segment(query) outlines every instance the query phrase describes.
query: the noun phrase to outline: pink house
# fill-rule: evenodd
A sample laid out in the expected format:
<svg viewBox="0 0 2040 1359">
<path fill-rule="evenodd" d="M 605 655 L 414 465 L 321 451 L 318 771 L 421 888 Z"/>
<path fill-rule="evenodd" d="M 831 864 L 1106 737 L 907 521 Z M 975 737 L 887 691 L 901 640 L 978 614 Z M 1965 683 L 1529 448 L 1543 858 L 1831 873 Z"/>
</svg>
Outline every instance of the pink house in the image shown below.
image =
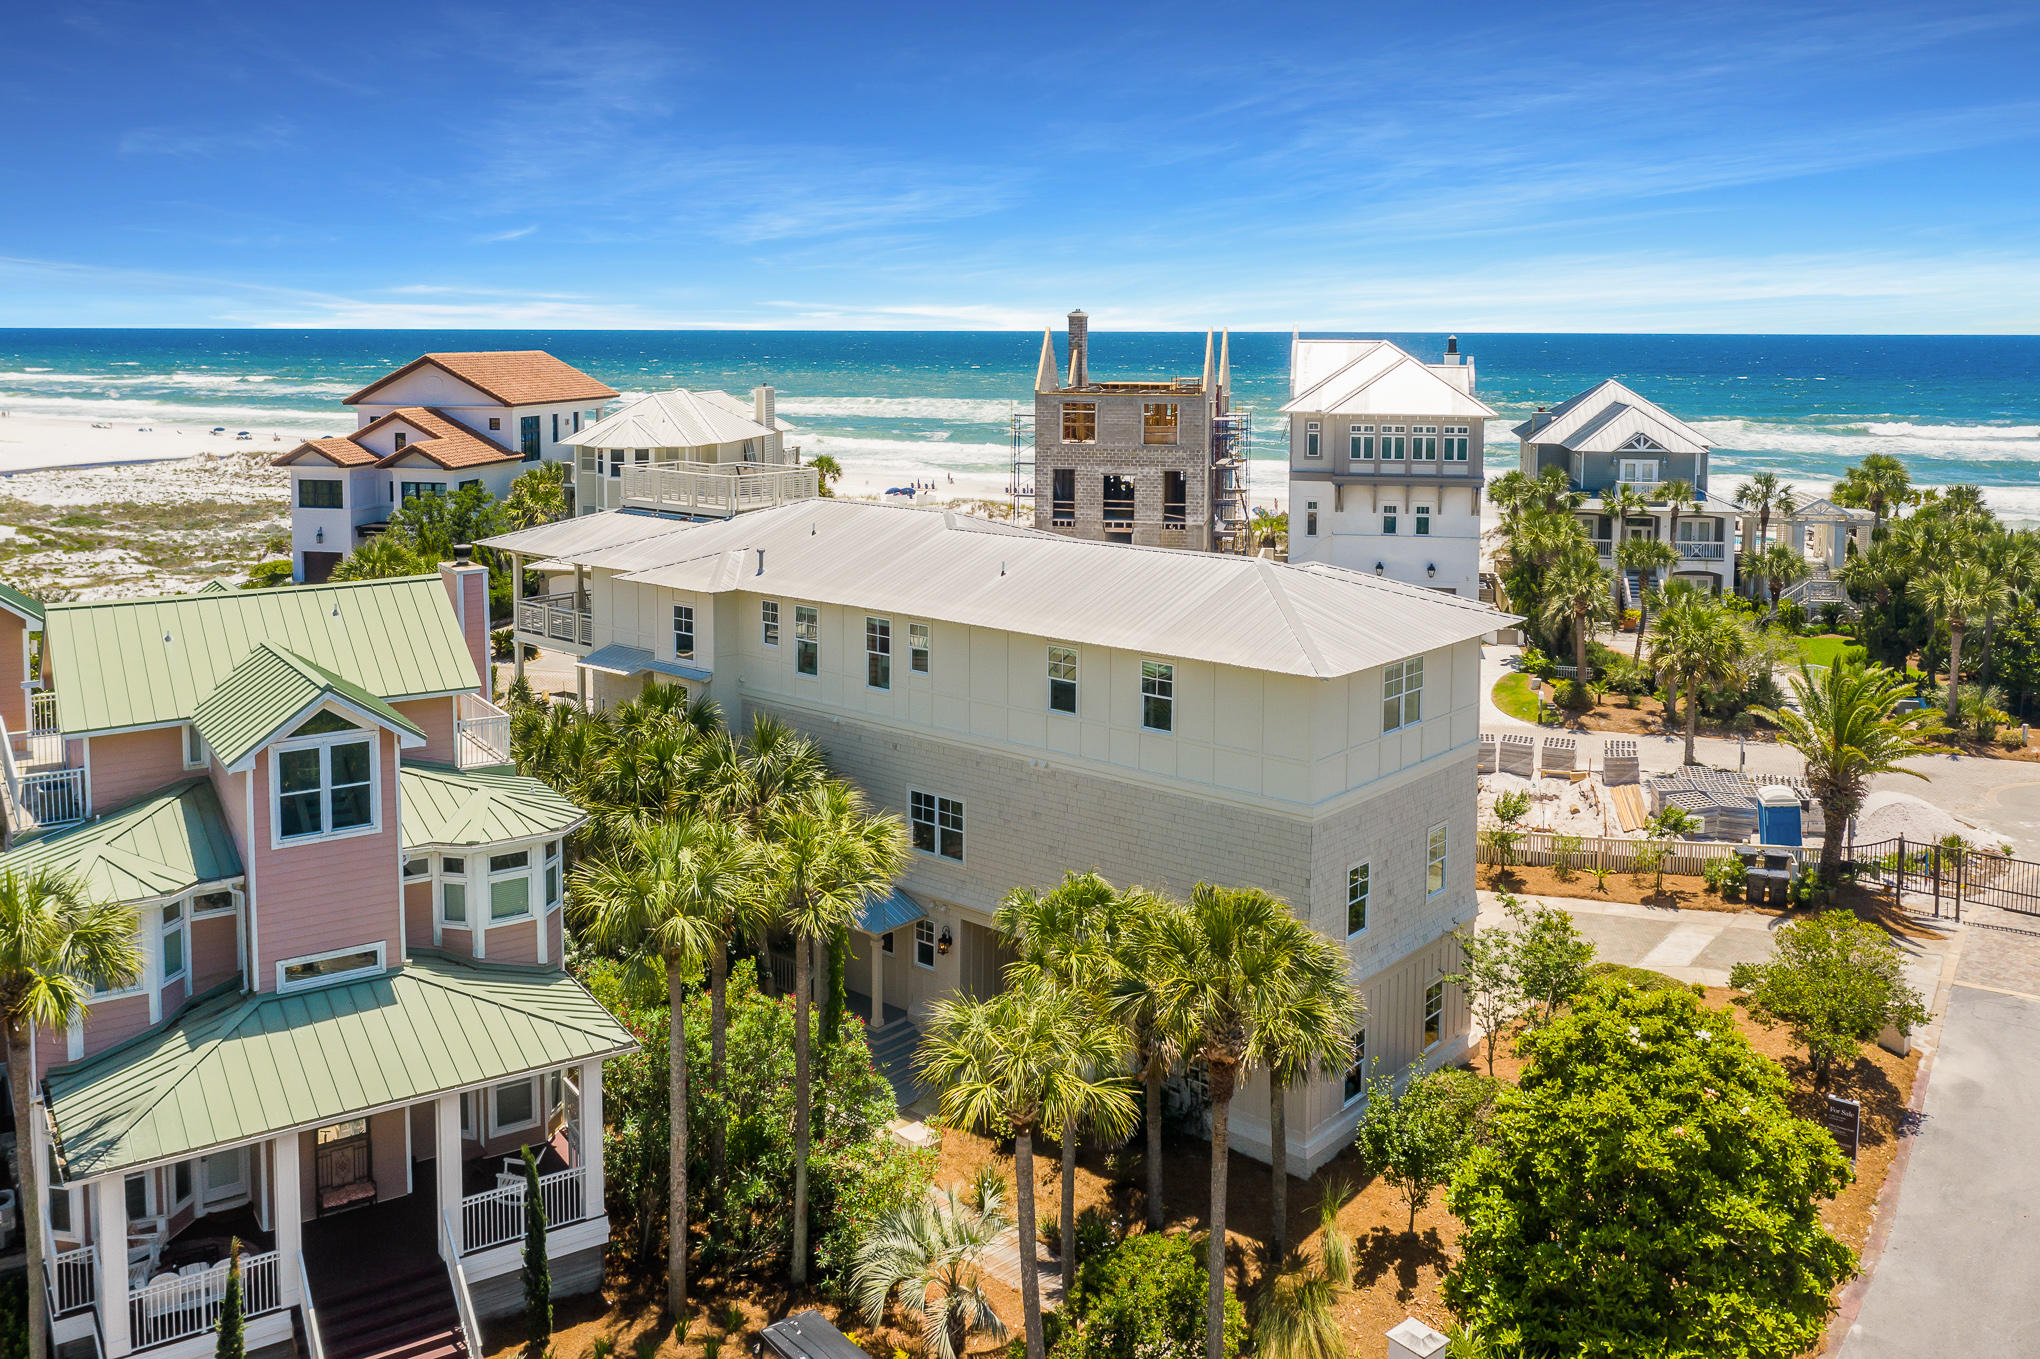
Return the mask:
<svg viewBox="0 0 2040 1359">
<path fill-rule="evenodd" d="M 54 1180 L 45 1218 L 49 1296 L 60 1353 L 197 1357 L 212 1352 L 229 1239 L 243 1242 L 251 1352 L 301 1345 L 319 1359 L 473 1352 L 478 1319 L 518 1308 L 524 1192 L 518 1149 L 539 1155 L 556 1291 L 598 1287 L 609 1229 L 603 1209 L 601 1065 L 634 1041 L 562 967 L 565 838 L 585 817 L 574 805 L 509 766 L 508 717 L 488 700 L 487 571 L 462 561 L 415 578 L 41 606 L 39 669 L 17 710 L 0 693 L 9 843 L 0 872 L 56 868 L 135 911 L 142 968 L 131 985 L 97 996 L 79 1025 L 36 1035 L 33 1076 L 42 1113 L 28 1133 Z M 30 618 L 0 597 L 0 661 L 15 650 L 6 621 Z"/>
</svg>

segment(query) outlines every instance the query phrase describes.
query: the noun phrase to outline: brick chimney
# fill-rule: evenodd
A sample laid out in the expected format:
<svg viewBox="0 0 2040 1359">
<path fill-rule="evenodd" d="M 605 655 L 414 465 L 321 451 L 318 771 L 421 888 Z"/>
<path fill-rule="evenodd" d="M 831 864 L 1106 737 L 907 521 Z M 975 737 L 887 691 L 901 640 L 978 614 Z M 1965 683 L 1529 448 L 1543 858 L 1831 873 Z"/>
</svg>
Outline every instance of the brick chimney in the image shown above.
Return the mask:
<svg viewBox="0 0 2040 1359">
<path fill-rule="evenodd" d="M 1084 311 L 1077 309 L 1068 314 L 1069 387 L 1079 389 L 1088 386 L 1088 317 Z"/>
<path fill-rule="evenodd" d="M 471 545 L 462 544 L 455 548 L 455 561 L 441 563 L 438 568 L 441 580 L 447 591 L 463 636 L 480 678 L 482 697 L 493 698 L 490 676 L 489 599 L 489 576 L 487 568 L 473 562 Z"/>
</svg>

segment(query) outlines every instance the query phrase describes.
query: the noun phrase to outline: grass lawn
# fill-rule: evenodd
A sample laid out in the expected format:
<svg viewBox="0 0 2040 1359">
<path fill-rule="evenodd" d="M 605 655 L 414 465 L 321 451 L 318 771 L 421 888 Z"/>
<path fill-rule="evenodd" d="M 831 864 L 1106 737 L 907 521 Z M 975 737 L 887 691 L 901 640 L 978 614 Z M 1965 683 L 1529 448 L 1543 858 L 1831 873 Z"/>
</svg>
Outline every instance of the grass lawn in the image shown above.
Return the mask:
<svg viewBox="0 0 2040 1359">
<path fill-rule="evenodd" d="M 1504 676 L 1493 688 L 1492 695 L 1495 705 L 1508 716 L 1533 725 L 1539 722 L 1539 701 L 1531 688 L 1533 677 L 1523 672 Z"/>
<path fill-rule="evenodd" d="M 1845 647 L 1853 644 L 1853 639 L 1837 634 L 1829 634 L 1815 637 L 1800 637 L 1795 641 L 1802 658 L 1811 665 L 1825 667 L 1835 663 Z"/>
</svg>

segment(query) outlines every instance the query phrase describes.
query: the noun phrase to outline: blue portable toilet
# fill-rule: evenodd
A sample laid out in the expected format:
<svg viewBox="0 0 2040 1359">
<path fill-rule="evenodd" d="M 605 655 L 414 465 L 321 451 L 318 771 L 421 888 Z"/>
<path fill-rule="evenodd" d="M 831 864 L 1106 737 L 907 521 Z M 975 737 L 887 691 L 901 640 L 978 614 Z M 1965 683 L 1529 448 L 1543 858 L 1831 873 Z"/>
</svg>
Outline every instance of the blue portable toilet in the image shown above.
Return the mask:
<svg viewBox="0 0 2040 1359">
<path fill-rule="evenodd" d="M 1793 788 L 1769 784 L 1759 789 L 1757 795 L 1758 842 L 1766 845 L 1797 846 L 1802 845 L 1802 822 L 1800 797 Z"/>
</svg>

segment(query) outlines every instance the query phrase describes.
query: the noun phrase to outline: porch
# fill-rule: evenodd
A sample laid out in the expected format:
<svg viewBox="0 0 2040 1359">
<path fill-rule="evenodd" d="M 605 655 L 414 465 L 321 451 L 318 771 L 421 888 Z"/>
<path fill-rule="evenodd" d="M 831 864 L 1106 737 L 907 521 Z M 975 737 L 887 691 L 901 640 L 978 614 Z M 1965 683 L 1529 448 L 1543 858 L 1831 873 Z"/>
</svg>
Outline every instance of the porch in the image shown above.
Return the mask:
<svg viewBox="0 0 2040 1359">
<path fill-rule="evenodd" d="M 85 821 L 89 813 L 83 767 L 68 767 L 67 748 L 57 721 L 57 693 L 42 689 L 37 681 L 27 683 L 27 721 L 24 731 L 11 731 L 0 718 L 0 810 L 4 810 L 9 839 L 31 832 Z"/>
</svg>

